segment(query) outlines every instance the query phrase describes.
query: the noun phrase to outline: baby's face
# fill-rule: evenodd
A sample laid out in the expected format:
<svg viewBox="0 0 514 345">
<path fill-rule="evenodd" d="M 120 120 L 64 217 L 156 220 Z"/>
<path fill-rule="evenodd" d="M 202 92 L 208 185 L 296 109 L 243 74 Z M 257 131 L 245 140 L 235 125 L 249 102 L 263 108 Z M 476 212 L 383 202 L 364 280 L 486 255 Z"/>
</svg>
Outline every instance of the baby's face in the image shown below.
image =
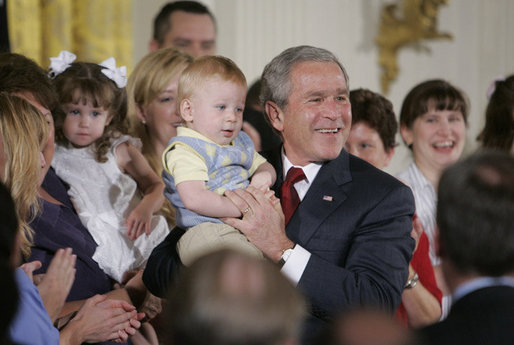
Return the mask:
<svg viewBox="0 0 514 345">
<path fill-rule="evenodd" d="M 226 81 L 219 78 L 212 78 L 199 87 L 195 91 L 189 100 L 190 108 L 184 112 L 181 108 L 182 117 L 187 121 L 187 126 L 203 135 L 219 145 L 227 145 L 235 139 L 241 130 L 242 124 L 242 116 L 245 103 L 246 91 L 246 86 L 230 81 Z"/>
</svg>

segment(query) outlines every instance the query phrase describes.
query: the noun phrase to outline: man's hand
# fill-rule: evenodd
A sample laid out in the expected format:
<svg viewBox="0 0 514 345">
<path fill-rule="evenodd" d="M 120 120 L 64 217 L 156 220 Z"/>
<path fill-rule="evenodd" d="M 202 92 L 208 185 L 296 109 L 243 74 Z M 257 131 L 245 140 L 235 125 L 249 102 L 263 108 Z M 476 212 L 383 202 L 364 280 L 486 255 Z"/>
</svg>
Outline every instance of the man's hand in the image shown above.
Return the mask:
<svg viewBox="0 0 514 345">
<path fill-rule="evenodd" d="M 225 191 L 225 196 L 229 198 L 239 209 L 243 215 L 243 219 L 229 218 L 223 218 L 222 220 L 229 225 L 239 230 L 256 246 L 268 257 L 275 262 L 279 261 L 284 249 L 293 247 L 294 243 L 286 236 L 284 222 L 284 217 L 279 200 L 274 195 L 273 191 L 264 192 L 250 185 L 246 190 Z"/>
</svg>

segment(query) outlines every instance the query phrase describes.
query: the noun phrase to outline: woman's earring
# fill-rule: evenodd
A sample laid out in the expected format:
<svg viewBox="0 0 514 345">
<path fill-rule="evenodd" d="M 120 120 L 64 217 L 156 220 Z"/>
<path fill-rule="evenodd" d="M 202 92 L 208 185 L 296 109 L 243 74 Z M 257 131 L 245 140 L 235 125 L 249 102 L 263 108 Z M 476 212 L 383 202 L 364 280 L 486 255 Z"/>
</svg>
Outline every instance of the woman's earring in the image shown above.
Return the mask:
<svg viewBox="0 0 514 345">
<path fill-rule="evenodd" d="M 144 125 L 146 125 L 146 121 L 145 120 L 141 120 L 141 123 Z"/>
</svg>

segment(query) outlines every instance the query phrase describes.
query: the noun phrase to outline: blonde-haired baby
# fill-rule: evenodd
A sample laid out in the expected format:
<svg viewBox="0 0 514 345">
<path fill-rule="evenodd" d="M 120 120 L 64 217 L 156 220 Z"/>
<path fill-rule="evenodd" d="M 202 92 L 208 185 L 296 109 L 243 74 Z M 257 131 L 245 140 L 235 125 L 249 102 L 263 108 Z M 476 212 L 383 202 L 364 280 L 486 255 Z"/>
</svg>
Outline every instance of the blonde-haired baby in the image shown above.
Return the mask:
<svg viewBox="0 0 514 345">
<path fill-rule="evenodd" d="M 197 258 L 209 252 L 228 247 L 261 257 L 262 253 L 237 230 L 223 223 L 219 218 L 224 217 L 241 217 L 241 212 L 224 194 L 225 190 L 244 189 L 250 184 L 263 190 L 268 190 L 276 178 L 275 170 L 264 158 L 255 151 L 252 141 L 241 129 L 246 90 L 246 80 L 244 75 L 234 62 L 227 58 L 219 56 L 207 56 L 198 59 L 185 69 L 179 80 L 177 104 L 185 126 L 178 128 L 177 136 L 171 139 L 169 145 L 163 154 L 163 176 L 166 186 L 165 194 L 176 208 L 177 225 L 187 230 L 178 243 L 177 249 L 183 263 L 189 265 Z"/>
</svg>

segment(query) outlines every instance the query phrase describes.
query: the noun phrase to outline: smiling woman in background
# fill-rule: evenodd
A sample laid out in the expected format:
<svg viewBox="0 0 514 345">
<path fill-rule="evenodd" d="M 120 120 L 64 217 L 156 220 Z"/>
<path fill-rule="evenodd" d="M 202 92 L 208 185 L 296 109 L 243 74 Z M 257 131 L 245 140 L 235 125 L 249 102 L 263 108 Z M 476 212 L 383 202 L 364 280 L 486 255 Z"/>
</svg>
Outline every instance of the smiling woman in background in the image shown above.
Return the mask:
<svg viewBox="0 0 514 345">
<path fill-rule="evenodd" d="M 468 104 L 463 93 L 444 80 L 428 80 L 417 85 L 408 93 L 402 105 L 400 116 L 400 129 L 403 140 L 412 152 L 413 160 L 408 169 L 396 176 L 409 185 L 413 192 L 416 205 L 416 212 L 429 240 L 429 255 L 436 274 L 438 285 L 443 291 L 443 317 L 445 317 L 450 305 L 450 297 L 445 295 L 446 290 L 440 267 L 440 259 L 436 251 L 435 244 L 436 223 L 435 212 L 437 197 L 436 192 L 439 180 L 443 170 L 456 162 L 461 156 L 465 145 L 468 108 Z"/>
</svg>

